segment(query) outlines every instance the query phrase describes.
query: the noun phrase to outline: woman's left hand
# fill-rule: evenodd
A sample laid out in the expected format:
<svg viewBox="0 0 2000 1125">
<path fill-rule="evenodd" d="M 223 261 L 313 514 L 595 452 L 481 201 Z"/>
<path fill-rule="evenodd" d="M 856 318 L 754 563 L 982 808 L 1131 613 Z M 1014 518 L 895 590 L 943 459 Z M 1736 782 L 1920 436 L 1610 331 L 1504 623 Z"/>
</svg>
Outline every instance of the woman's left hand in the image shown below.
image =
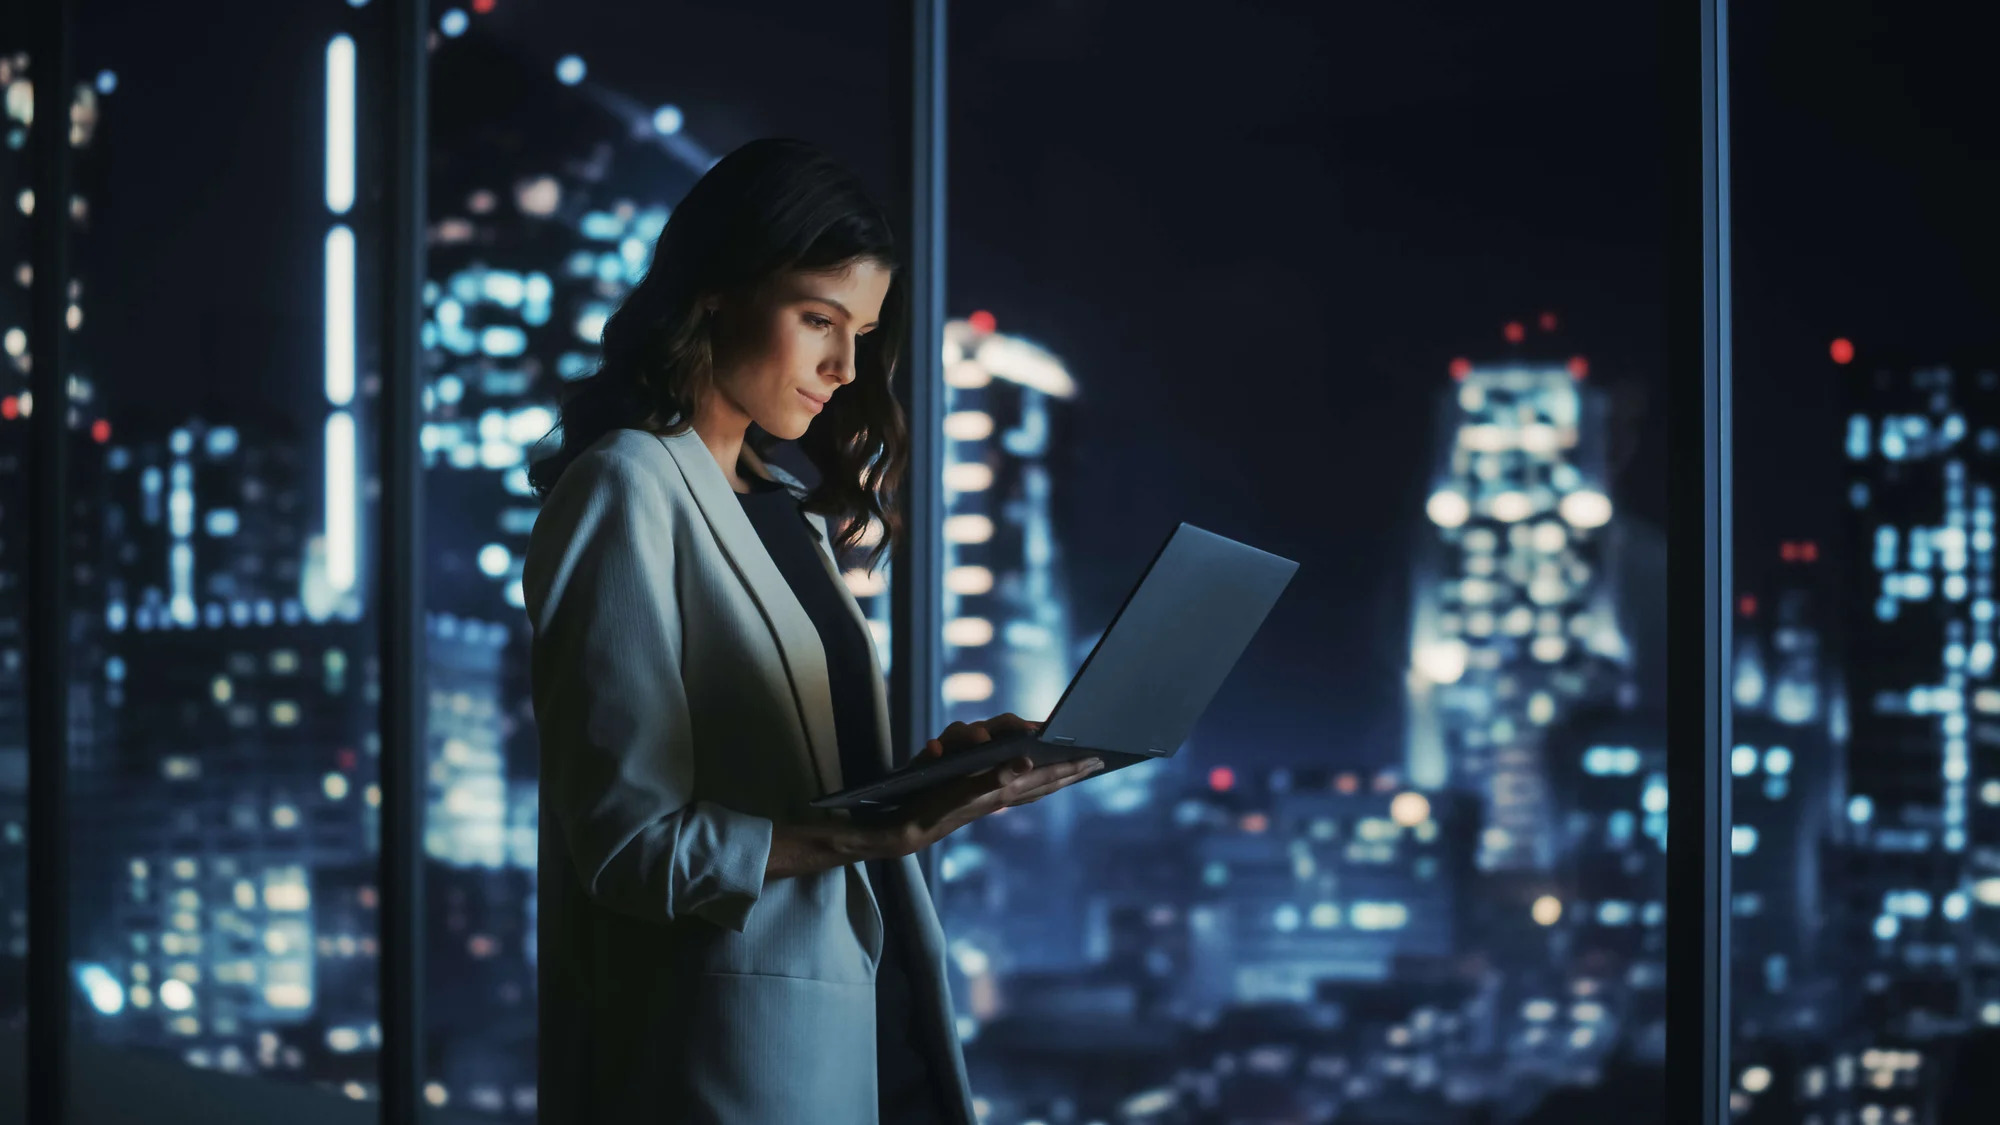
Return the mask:
<svg viewBox="0 0 2000 1125">
<path fill-rule="evenodd" d="M 1039 732 L 1046 723 L 1028 721 L 1011 712 L 973 723 L 953 722 L 937 737 L 926 743 L 919 756 L 935 758 L 991 741 L 996 738 L 1017 734 L 1030 734 Z"/>
</svg>

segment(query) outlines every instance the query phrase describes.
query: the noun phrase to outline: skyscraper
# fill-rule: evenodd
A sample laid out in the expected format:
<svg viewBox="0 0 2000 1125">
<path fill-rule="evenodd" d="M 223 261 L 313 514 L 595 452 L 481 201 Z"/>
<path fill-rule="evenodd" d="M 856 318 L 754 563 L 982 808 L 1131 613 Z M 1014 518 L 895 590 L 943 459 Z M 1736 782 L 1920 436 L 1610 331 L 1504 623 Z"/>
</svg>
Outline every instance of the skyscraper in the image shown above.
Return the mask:
<svg viewBox="0 0 2000 1125">
<path fill-rule="evenodd" d="M 32 217 L 37 207 L 30 164 L 34 103 L 32 59 L 0 40 L 0 231 L 0 1026 L 24 1017 L 27 928 L 26 784 L 27 780 L 25 580 L 29 554 L 29 429 L 36 404 L 29 382 L 39 348 L 31 323 L 33 288 L 37 282 L 31 261 Z M 86 236 L 99 166 L 96 147 L 101 101 L 97 88 L 80 82 L 73 88 L 67 124 L 73 155 L 73 194 L 65 213 L 74 239 Z M 68 425 L 78 443 L 105 437 L 91 383 L 86 346 L 84 277 L 73 275 L 67 281 L 70 371 Z M 72 627 L 72 659 L 81 663 L 91 659 L 94 634 L 80 620 L 98 600 L 98 572 L 87 563 L 70 573 L 80 621 Z M 89 756 L 96 713 L 85 687 L 73 691 L 69 709 L 74 754 Z M 93 476 L 99 465 L 88 453 L 75 459 L 71 470 L 80 481 Z M 72 546 L 87 556 L 95 539 L 92 532 L 80 529 Z M 88 485 L 71 491 L 87 497 Z"/>
<path fill-rule="evenodd" d="M 159 434 L 129 433 L 104 450 L 103 488 L 95 511 L 103 592 L 96 605 L 104 655 L 84 680 L 101 694 L 105 719 L 92 756 L 75 781 L 80 834 L 96 843 L 76 860 L 79 978 L 96 1011 L 88 1034 L 100 1041 L 170 1050 L 194 1065 L 245 1072 L 299 1070 L 312 1079 L 342 1083 L 371 1081 L 376 1031 L 373 992 L 374 847 L 378 832 L 372 634 L 361 621 L 313 621 L 304 606 L 310 519 L 304 445 L 272 418 L 242 430 L 194 418 Z"/>
<path fill-rule="evenodd" d="M 553 406 L 562 384 L 593 372 L 605 321 L 650 265 L 653 246 L 677 201 L 705 169 L 709 158 L 673 121 L 640 118 L 557 78 L 554 69 L 538 70 L 475 31 L 442 42 L 433 55 L 434 112 L 430 177 L 430 246 L 422 338 L 428 367 L 422 440 L 432 527 L 426 554 L 432 605 L 443 613 L 524 624 L 519 585 L 521 561 L 537 509 L 527 482 L 527 464 L 556 422 Z M 510 698 L 525 698 L 525 679 L 509 682 Z M 532 727 L 523 727 L 524 751 L 532 762 Z"/>
<path fill-rule="evenodd" d="M 1557 852 L 1543 743 L 1546 730 L 1575 702 L 1614 690 L 1616 666 L 1629 659 L 1599 539 L 1613 512 L 1605 490 L 1603 405 L 1584 384 L 1580 365 L 1509 363 L 1479 366 L 1460 359 L 1453 365 L 1454 386 L 1438 397 L 1436 469 L 1427 508 L 1430 524 L 1416 560 L 1407 760 L 1410 780 L 1425 791 L 1453 787 L 1478 794 L 1486 809 L 1478 865 L 1489 871 L 1545 871 Z"/>
<path fill-rule="evenodd" d="M 1732 800 L 1734 1015 L 1739 1038 L 1826 1033 L 1835 1014 L 1826 1008 L 1819 936 L 1828 922 L 1821 858 L 1831 830 L 1841 818 L 1842 769 L 1833 725 L 1844 702 L 1831 654 L 1837 601 L 1828 594 L 1820 543 L 1810 540 L 1788 540 L 1770 549 L 1766 565 L 1742 568 L 1736 609 L 1733 708 L 1735 743 L 1731 751 Z"/>
<path fill-rule="evenodd" d="M 943 678 L 940 686 L 947 720 L 973 721 L 1007 710 L 1038 720 L 1053 707 L 1072 672 L 1068 602 L 1052 519 L 1053 449 L 1059 448 L 1064 418 L 1061 404 L 1075 395 L 1077 385 L 1060 359 L 1024 337 L 998 332 L 990 314 L 947 321 L 944 328 L 944 433 Z M 858 564 L 880 539 L 880 528 L 869 527 L 844 563 L 847 584 L 869 618 L 886 669 L 889 655 L 888 572 L 886 565 L 871 574 Z"/>
<path fill-rule="evenodd" d="M 946 721 L 975 721 L 1009 710 L 1034 721 L 1048 716 L 1072 672 L 1068 601 L 1052 518 L 1052 495 L 1058 481 L 1051 452 L 1059 447 L 1065 421 L 1063 404 L 1076 393 L 1076 384 L 1059 358 L 1026 338 L 999 332 L 990 314 L 976 313 L 944 325 L 943 580 L 942 699 Z M 1070 966 L 1081 958 L 1084 939 L 1080 884 L 1068 857 L 1079 800 L 1088 800 L 1083 787 L 1007 813 L 1006 823 L 981 823 L 962 834 L 990 850 L 994 863 L 1020 871 L 1034 870 L 1046 906 L 1039 929 L 1012 933 L 1003 956 L 1024 967 Z M 871 614 L 879 647 L 887 652 L 888 624 L 883 579 L 850 567 L 845 578 Z"/>
<path fill-rule="evenodd" d="M 1864 967 L 1860 1018 L 1887 1035 L 1919 1039 L 1972 1024 L 2000 1025 L 2000 720 L 2000 686 L 1994 685 L 1994 491 L 2000 472 L 2000 372 L 1939 367 L 1876 368 L 1851 371 L 1847 434 L 1850 540 L 1856 547 L 1846 625 L 1856 658 L 1847 664 L 1851 736 L 1844 764 L 1848 792 L 1840 870 L 1832 877 L 1846 920 L 1842 940 L 1851 963 Z"/>
</svg>

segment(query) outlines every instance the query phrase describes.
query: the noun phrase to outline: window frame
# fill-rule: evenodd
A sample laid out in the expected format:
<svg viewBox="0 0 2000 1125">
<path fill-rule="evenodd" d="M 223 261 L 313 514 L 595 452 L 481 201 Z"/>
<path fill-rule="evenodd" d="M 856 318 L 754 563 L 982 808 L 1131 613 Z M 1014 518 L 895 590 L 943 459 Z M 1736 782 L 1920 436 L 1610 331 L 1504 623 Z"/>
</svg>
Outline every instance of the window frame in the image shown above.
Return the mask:
<svg viewBox="0 0 2000 1125">
<path fill-rule="evenodd" d="M 1711 1125 L 1728 1122 L 1729 778 L 1727 771 L 1731 514 L 1727 0 L 1661 0 L 1669 130 L 1669 367 L 1669 438 L 1677 472 L 1669 474 L 1669 599 L 1701 610 L 1672 616 L 1669 634 L 1669 779 L 1676 798 L 1668 842 L 1668 967 L 1674 981 L 1701 983 L 1669 990 L 1667 1092 L 1670 1120 Z M 427 6 L 412 0 L 383 0 L 366 66 L 387 97 L 389 144 L 382 173 L 390 250 L 379 284 L 385 328 L 381 468 L 382 840 L 382 1120 L 404 1125 L 434 1116 L 422 1103 L 422 838 L 424 755 L 422 699 L 421 469 L 416 440 L 421 415 L 419 322 L 423 264 Z M 946 0 L 905 0 L 908 90 L 900 162 L 907 178 L 903 228 L 912 315 L 900 396 L 911 427 L 910 471 L 898 501 L 906 532 L 892 555 L 891 719 L 897 745 L 913 745 L 930 735 L 941 713 L 941 366 L 945 310 Z M 27 1060 L 28 1119 L 60 1125 L 74 1120 L 67 899 L 69 820 L 65 551 L 60 517 L 68 500 L 69 437 L 62 410 L 37 411 L 31 425 L 29 537 L 28 620 L 30 934 Z M 28 44 L 37 65 L 37 117 L 62 121 L 73 80 L 72 2 L 30 6 Z M 61 402 L 65 353 L 61 288 L 42 281 L 34 287 L 31 325 L 38 355 L 31 385 L 41 402 Z M 33 184 L 39 199 L 67 198 L 72 154 L 61 132 L 44 128 L 33 133 Z M 34 276 L 43 280 L 69 276 L 69 228 L 50 206 L 32 218 Z M 239 1100 L 233 1080 L 217 1077 L 212 1108 Z"/>
</svg>

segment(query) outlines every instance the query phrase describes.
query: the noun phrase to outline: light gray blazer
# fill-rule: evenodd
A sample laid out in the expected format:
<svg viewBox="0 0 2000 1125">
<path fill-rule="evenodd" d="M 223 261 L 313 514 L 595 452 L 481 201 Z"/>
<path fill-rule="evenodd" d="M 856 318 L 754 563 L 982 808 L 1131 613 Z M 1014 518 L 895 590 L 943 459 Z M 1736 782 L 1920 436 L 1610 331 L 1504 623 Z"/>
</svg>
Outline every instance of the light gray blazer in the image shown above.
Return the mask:
<svg viewBox="0 0 2000 1125">
<path fill-rule="evenodd" d="M 920 1021 L 944 1048 L 962 1125 L 975 1122 L 945 977 L 945 943 L 915 856 L 886 866 L 909 910 L 885 920 L 861 864 L 765 883 L 772 824 L 825 821 L 842 814 L 810 809 L 809 800 L 843 786 L 825 655 L 815 627 L 768 554 L 714 457 L 693 430 L 671 438 L 623 429 L 601 439 L 569 466 L 545 500 L 525 559 L 524 594 L 533 629 L 532 684 L 542 766 L 539 923 L 540 1119 L 553 1125 L 686 1122 L 723 1125 L 877 1125 L 875 978 L 885 924 L 899 927 L 915 957 Z M 877 674 L 875 700 L 883 764 L 891 762 L 886 694 Z M 823 561 L 858 619 L 829 551 Z"/>
</svg>

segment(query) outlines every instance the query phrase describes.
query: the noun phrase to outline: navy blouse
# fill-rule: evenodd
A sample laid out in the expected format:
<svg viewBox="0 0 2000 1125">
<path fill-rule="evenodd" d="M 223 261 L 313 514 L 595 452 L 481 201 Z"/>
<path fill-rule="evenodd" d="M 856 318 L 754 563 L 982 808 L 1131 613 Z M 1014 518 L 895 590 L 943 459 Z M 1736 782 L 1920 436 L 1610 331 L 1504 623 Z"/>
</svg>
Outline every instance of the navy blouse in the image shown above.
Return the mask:
<svg viewBox="0 0 2000 1125">
<path fill-rule="evenodd" d="M 884 772 L 879 760 L 873 677 L 880 676 L 871 638 L 842 600 L 820 557 L 818 532 L 805 517 L 798 500 L 785 485 L 746 472 L 741 474 L 753 491 L 736 494 L 764 546 L 816 628 L 826 655 L 844 785 L 853 786 L 875 780 Z M 884 870 L 885 861 L 867 861 L 868 875 L 884 917 L 883 951 L 877 977 L 878 1071 L 882 1125 L 928 1123 L 947 1119 L 936 1073 L 935 1044 L 926 1043 L 916 1024 L 905 910 Z"/>
</svg>

